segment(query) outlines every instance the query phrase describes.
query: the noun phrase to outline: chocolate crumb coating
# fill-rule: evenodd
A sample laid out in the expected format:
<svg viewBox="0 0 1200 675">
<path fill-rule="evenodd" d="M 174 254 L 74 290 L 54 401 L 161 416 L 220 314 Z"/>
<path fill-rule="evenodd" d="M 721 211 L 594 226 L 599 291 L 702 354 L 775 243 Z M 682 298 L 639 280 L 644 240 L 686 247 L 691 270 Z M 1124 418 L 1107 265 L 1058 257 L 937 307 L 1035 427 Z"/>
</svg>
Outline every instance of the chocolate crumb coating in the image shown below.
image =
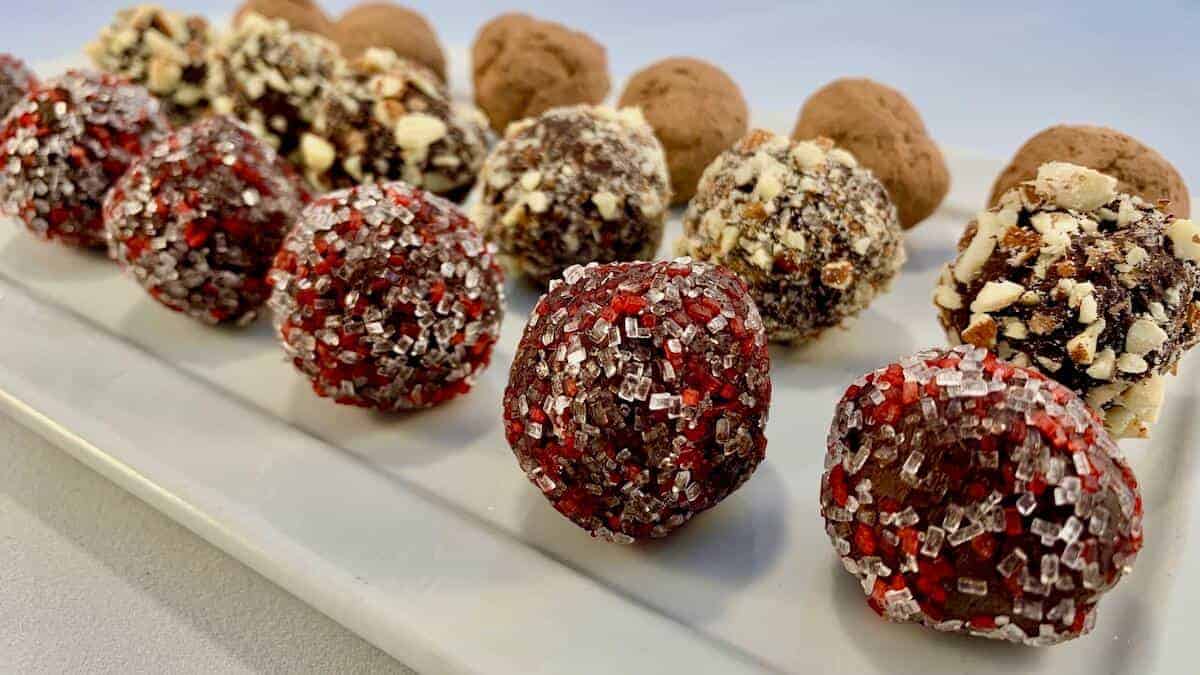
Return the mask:
<svg viewBox="0 0 1200 675">
<path fill-rule="evenodd" d="M 827 533 L 846 570 L 858 578 L 871 608 L 890 621 L 919 623 L 934 630 L 1041 646 L 1057 644 L 1090 632 L 1095 624 L 1099 600 L 1129 573 L 1143 544 L 1143 505 L 1135 476 L 1094 412 L 1070 390 L 1034 371 L 1004 362 L 985 349 L 964 345 L 951 350 L 929 350 L 866 374 L 849 385 L 831 425 L 819 497 Z"/>
<path fill-rule="evenodd" d="M 97 68 L 144 86 L 161 101 L 163 110 L 174 124 L 185 124 L 205 114 L 208 108 L 207 84 L 209 51 L 215 41 L 215 36 L 206 19 L 196 15 L 187 15 L 146 3 L 119 11 L 111 24 L 103 29 L 97 39 L 87 46 L 86 51 Z"/>
<path fill-rule="evenodd" d="M 971 220 L 959 244 L 959 256 L 945 268 L 933 297 L 950 340 L 998 350 L 1001 357 L 1044 372 L 1075 391 L 1100 411 L 1109 430 L 1116 436 L 1147 436 L 1158 415 L 1163 399 L 1164 376 L 1174 371 L 1181 356 L 1200 340 L 1200 227 L 1191 221 L 1173 217 L 1137 197 L 1117 192 L 1117 180 L 1090 169 L 1056 161 L 1041 166 L 1035 179 L 1021 184 L 1004 194 L 996 205 Z"/>
<path fill-rule="evenodd" d="M 368 48 L 385 48 L 391 50 L 401 57 L 426 67 L 442 81 L 446 81 L 446 57 L 440 41 L 432 26 L 424 16 L 412 9 L 388 2 L 364 2 L 347 11 L 335 24 L 335 35 L 345 57 L 352 59 L 362 55 Z"/>
<path fill-rule="evenodd" d="M 333 23 L 315 0 L 246 0 L 234 14 L 234 26 L 239 28 L 249 14 L 256 14 L 271 19 L 280 19 L 286 22 L 291 30 L 307 32 L 329 37 L 334 34 Z"/>
<path fill-rule="evenodd" d="M 32 86 L 37 83 L 37 79 L 24 62 L 9 54 L 0 53 L 0 120 L 4 117 L 29 90 Z"/>
<path fill-rule="evenodd" d="M 798 142 L 757 129 L 720 156 L 706 170 L 683 218 L 684 236 L 676 245 L 676 253 L 729 267 L 747 281 L 762 313 L 768 336 L 775 341 L 806 342 L 862 311 L 875 297 L 886 291 L 906 259 L 897 212 L 882 184 L 849 153 L 834 146 L 827 138 Z"/>
<path fill-rule="evenodd" d="M 610 85 L 605 48 L 585 34 L 552 22 L 538 20 L 528 15 L 511 13 L 494 18 L 482 27 L 472 48 L 473 77 L 476 102 L 488 117 L 494 129 L 502 133 L 511 122 L 540 114 L 551 108 L 576 104 L 599 104 L 606 98 Z"/>
<path fill-rule="evenodd" d="M 662 147 L 638 110 L 581 105 L 554 109 L 512 125 L 485 161 L 480 177 L 480 193 L 473 216 L 488 238 L 497 244 L 502 254 L 538 284 L 545 285 L 572 264 L 627 261 L 652 258 L 660 243 L 670 197 L 669 178 Z"/>
</svg>

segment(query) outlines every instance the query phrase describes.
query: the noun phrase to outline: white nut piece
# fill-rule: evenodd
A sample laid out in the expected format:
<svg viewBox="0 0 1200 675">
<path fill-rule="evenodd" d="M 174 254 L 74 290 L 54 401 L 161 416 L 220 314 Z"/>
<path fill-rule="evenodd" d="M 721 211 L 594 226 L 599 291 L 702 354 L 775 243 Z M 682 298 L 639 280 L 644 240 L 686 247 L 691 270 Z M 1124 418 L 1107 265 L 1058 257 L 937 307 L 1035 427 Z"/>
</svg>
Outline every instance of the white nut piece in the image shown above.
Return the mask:
<svg viewBox="0 0 1200 675">
<path fill-rule="evenodd" d="M 1167 234 L 1172 242 L 1175 256 L 1182 260 L 1200 263 L 1200 226 L 1190 219 L 1177 219 L 1170 224 L 1167 229 Z"/>
<path fill-rule="evenodd" d="M 619 201 L 616 195 L 608 191 L 602 191 L 596 193 L 592 196 L 591 200 L 596 206 L 601 216 L 605 220 L 611 220 L 616 218 Z"/>
<path fill-rule="evenodd" d="M 1125 353 L 1118 357 L 1116 364 L 1119 371 L 1130 374 L 1139 374 L 1147 372 L 1149 368 L 1148 364 L 1142 356 L 1135 354 Z"/>
<path fill-rule="evenodd" d="M 1039 167 L 1037 175 L 1033 182 L 1035 189 L 1063 208 L 1080 211 L 1091 211 L 1111 202 L 1116 196 L 1117 180 L 1092 169 L 1065 162 L 1049 162 Z"/>
<path fill-rule="evenodd" d="M 1079 334 L 1068 342 L 1066 346 L 1068 355 L 1075 363 L 1082 365 L 1089 365 L 1094 362 L 1096 354 L 1098 337 L 1103 332 L 1106 322 L 1101 318 L 1090 325 Z"/>
<path fill-rule="evenodd" d="M 1105 348 L 1096 355 L 1092 365 L 1085 371 L 1088 376 L 1098 380 L 1110 380 L 1113 378 L 1116 359 L 1116 353 L 1110 348 Z"/>
<path fill-rule="evenodd" d="M 969 308 L 974 312 L 991 312 L 1003 309 L 1013 304 L 1026 290 L 1024 286 L 1008 280 L 987 282 L 977 295 Z"/>
<path fill-rule="evenodd" d="M 306 167 L 317 172 L 322 172 L 331 167 L 336 157 L 336 151 L 332 144 L 325 139 L 312 133 L 305 133 L 301 139 L 300 147 L 301 157 Z"/>
<path fill-rule="evenodd" d="M 1152 320 L 1144 318 L 1139 318 L 1129 328 L 1126 338 L 1126 352 L 1143 356 L 1161 348 L 1169 338 L 1168 334 Z"/>
</svg>

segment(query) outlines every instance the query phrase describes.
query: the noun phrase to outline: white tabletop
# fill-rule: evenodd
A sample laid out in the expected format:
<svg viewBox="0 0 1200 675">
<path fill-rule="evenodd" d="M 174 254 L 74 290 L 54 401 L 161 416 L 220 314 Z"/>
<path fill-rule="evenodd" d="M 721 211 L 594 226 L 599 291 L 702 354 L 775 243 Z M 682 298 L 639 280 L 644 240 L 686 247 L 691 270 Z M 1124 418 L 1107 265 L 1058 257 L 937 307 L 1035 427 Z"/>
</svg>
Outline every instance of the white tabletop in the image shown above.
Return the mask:
<svg viewBox="0 0 1200 675">
<path fill-rule="evenodd" d="M 1195 3 L 1140 3 L 1133 17 L 1128 4 L 1101 0 L 1074 8 L 1014 2 L 960 9 L 949 3 L 894 9 L 889 2 L 835 3 L 672 1 L 557 2 L 521 2 L 527 11 L 586 29 L 607 45 L 616 78 L 658 58 L 679 54 L 701 56 L 724 66 L 742 85 L 755 109 L 793 112 L 814 88 L 839 75 L 867 75 L 906 90 L 921 110 L 934 136 L 945 144 L 1005 158 L 1033 132 L 1060 121 L 1102 123 L 1127 131 L 1160 150 L 1180 168 L 1191 186 L 1200 184 L 1200 125 L 1194 124 L 1200 96 L 1193 69 L 1200 60 L 1200 6 Z M 403 669 L 396 662 L 5 418 L 0 419 L 0 608 L 0 671 L 241 672 L 374 672 Z M 85 43 L 125 0 L 50 0 L 9 4 L 0 27 L 0 48 L 35 62 L 59 58 Z M 448 45 L 467 45 L 481 22 L 514 4 L 460 0 L 424 0 L 408 3 L 427 12 Z M 163 3 L 223 16 L 233 10 L 233 0 L 173 1 Z M 338 0 L 326 3 L 334 10 L 352 3 Z"/>
</svg>

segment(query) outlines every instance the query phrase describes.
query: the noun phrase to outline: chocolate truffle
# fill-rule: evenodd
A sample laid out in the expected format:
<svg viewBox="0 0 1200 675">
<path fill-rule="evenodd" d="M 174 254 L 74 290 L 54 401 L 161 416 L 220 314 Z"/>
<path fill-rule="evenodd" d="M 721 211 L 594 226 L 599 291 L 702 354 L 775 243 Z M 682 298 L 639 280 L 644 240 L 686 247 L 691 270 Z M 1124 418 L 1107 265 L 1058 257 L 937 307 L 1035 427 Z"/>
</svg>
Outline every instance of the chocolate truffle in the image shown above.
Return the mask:
<svg viewBox="0 0 1200 675">
<path fill-rule="evenodd" d="M 638 72 L 630 79 L 620 99 L 620 107 L 639 107 L 664 147 L 670 173 L 675 204 L 685 204 L 694 194 L 702 172 L 715 158 L 747 133 L 749 113 L 747 105 L 737 84 L 722 70 L 706 62 L 691 58 L 670 58 L 654 64 Z"/>
<path fill-rule="evenodd" d="M 268 280 L 275 286 L 270 302 L 284 349 L 320 396 L 333 398 L 339 403 L 392 411 L 431 407 L 468 391 L 487 364 L 499 333 L 503 307 L 502 272 L 472 223 L 451 203 L 400 182 L 361 186 L 328 194 L 307 208 L 286 240 Z"/>
<path fill-rule="evenodd" d="M 1161 154 L 1132 137 L 1110 128 L 1084 125 L 1057 125 L 1044 130 L 1031 138 L 1018 150 L 1008 165 L 996 180 L 989 203 L 996 204 L 1003 194 L 1020 183 L 1033 179 L 1042 164 L 1053 161 L 1062 161 L 1094 169 L 1117 179 L 1119 192 L 1136 195 L 1152 204 L 1165 203 L 1160 206 L 1181 219 L 1190 215 L 1190 196 L 1181 175 Z"/>
<path fill-rule="evenodd" d="M 1200 226 L 1158 210 L 1138 197 L 1117 192 L 1117 181 L 1094 170 L 1054 161 L 1040 167 L 1036 178 L 1005 193 L 997 205 L 975 217 L 959 242 L 959 255 L 943 272 L 933 297 L 950 340 L 998 350 L 1001 357 L 1046 373 L 1079 394 L 1100 411 L 1110 432 L 1118 436 L 1145 436 L 1157 417 L 1163 398 L 1163 376 L 1173 371 L 1181 356 L 1200 339 Z"/>
<path fill-rule="evenodd" d="M 70 70 L 63 75 L 31 88 L 0 124 L 0 165 L 4 172 L 0 182 L 0 200 L 6 213 L 20 218 L 37 237 L 80 247 L 102 247 L 105 243 L 101 203 L 109 189 L 147 145 L 167 133 L 169 125 L 157 102 L 145 89 L 110 75 Z"/>
<path fill-rule="evenodd" d="M 386 50 L 371 49 L 350 63 L 349 71 L 319 105 L 312 130 L 302 138 L 300 161 L 310 181 L 323 189 L 399 179 L 438 194 L 459 197 L 468 192 L 487 154 L 489 132 L 486 119 L 470 105 L 453 105 L 447 91 L 433 73 Z"/>
<path fill-rule="evenodd" d="M 761 320 L 743 282 L 725 269 L 682 259 L 671 262 L 638 262 L 570 267 L 536 305 L 517 350 L 503 402 L 505 434 L 524 472 L 559 512 L 595 536 L 626 544 L 647 537 L 665 537 L 700 512 L 716 505 L 746 481 L 766 455 L 765 428 L 770 400 L 769 357 Z"/>
<path fill-rule="evenodd" d="M 1054 645 L 1092 631 L 1100 598 L 1128 574 L 1142 545 L 1142 501 L 1134 474 L 1092 410 L 1071 391 L 1036 372 L 1005 363 L 984 349 L 965 346 L 950 351 L 930 350 L 865 375 L 851 384 L 838 406 L 829 434 L 820 499 L 826 530 L 845 568 L 858 578 L 872 608 L 890 621 L 919 623 L 935 630 L 1036 645 Z"/>
<path fill-rule="evenodd" d="M 184 124 L 207 112 L 208 102 L 206 89 L 208 52 L 215 39 L 206 19 L 199 16 L 188 16 L 153 5 L 138 5 L 118 12 L 113 22 L 104 28 L 97 39 L 86 47 L 86 51 L 97 68 L 144 86 L 162 102 L 164 111 L 173 122 Z"/>
<path fill-rule="evenodd" d="M 235 27 L 239 27 L 249 14 L 256 14 L 271 19 L 280 19 L 286 22 L 291 30 L 308 32 L 330 37 L 334 34 L 333 23 L 315 0 L 246 0 L 236 12 L 234 20 Z"/>
<path fill-rule="evenodd" d="M 390 49 L 399 56 L 428 68 L 442 81 L 446 81 L 446 58 L 441 44 L 432 26 L 420 13 L 402 6 L 385 2 L 364 2 L 347 11 L 335 25 L 335 37 L 347 59 L 358 57 L 370 47 Z"/>
<path fill-rule="evenodd" d="M 832 139 L 835 144 L 853 154 L 863 166 L 870 169 L 886 187 L 898 210 L 902 228 L 911 228 L 932 214 L 943 200 L 949 189 L 949 172 L 939 148 L 929 135 L 921 116 L 907 98 L 897 90 L 869 79 L 844 78 L 834 81 L 816 92 L 806 101 L 793 132 L 793 138 L 800 140 L 822 136 Z"/>
<path fill-rule="evenodd" d="M 677 253 L 728 267 L 747 281 L 761 311 L 768 336 L 775 341 L 805 342 L 858 313 L 889 286 L 906 259 L 896 210 L 882 184 L 852 156 L 826 139 L 798 142 L 757 129 L 719 156 L 706 170 L 683 218 L 684 236 L 677 244 Z"/>
<path fill-rule="evenodd" d="M 513 124 L 488 157 L 480 174 L 480 193 L 474 216 L 488 239 L 497 243 L 501 252 L 535 282 L 544 285 L 573 264 L 651 259 L 659 246 L 670 197 L 669 179 L 662 147 L 637 109 L 614 110 L 606 107 L 574 106 L 552 109 L 539 116 Z"/>
<path fill-rule="evenodd" d="M 494 129 L 501 131 L 516 120 L 537 115 L 553 107 L 584 103 L 597 104 L 606 99 L 610 86 L 605 49 L 588 36 L 552 22 L 541 21 L 524 14 L 504 14 L 490 21 L 480 30 L 472 49 L 473 82 L 476 102 L 489 118 Z"/>
<path fill-rule="evenodd" d="M 0 120 L 6 115 L 37 81 L 36 77 L 20 59 L 5 53 L 0 53 Z"/>
<path fill-rule="evenodd" d="M 110 255 L 160 303 L 206 323 L 249 324 L 270 292 L 265 279 L 286 232 L 308 199 L 299 177 L 269 146 L 232 118 L 217 115 L 180 129 L 147 150 L 115 184 L 106 201 L 104 210 Z"/>
</svg>

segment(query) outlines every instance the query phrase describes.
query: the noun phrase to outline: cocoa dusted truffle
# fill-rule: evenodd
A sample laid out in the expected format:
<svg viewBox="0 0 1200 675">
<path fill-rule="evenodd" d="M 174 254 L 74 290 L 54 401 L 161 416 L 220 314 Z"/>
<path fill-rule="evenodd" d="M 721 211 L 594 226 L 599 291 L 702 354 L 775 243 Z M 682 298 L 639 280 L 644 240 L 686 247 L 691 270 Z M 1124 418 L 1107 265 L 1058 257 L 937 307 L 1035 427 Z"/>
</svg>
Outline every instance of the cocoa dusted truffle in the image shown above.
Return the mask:
<svg viewBox="0 0 1200 675">
<path fill-rule="evenodd" d="M 239 28 L 249 14 L 256 14 L 271 19 L 280 19 L 286 22 L 291 30 L 307 32 L 329 37 L 334 34 L 333 23 L 315 0 L 246 0 L 237 11 L 234 18 L 234 26 Z"/>
<path fill-rule="evenodd" d="M 1008 165 L 996 180 L 989 203 L 994 205 L 1009 190 L 1022 182 L 1034 179 L 1041 164 L 1053 161 L 1062 161 L 1094 169 L 1117 179 L 1119 192 L 1135 195 L 1170 212 L 1180 218 L 1188 218 L 1191 210 L 1189 193 L 1181 175 L 1165 157 L 1136 139 L 1114 129 L 1084 125 L 1056 125 L 1036 134 L 1020 147 Z"/>
<path fill-rule="evenodd" d="M 552 22 L 541 21 L 524 14 L 504 14 L 490 21 L 480 30 L 472 49 L 473 80 L 476 102 L 489 118 L 494 129 L 503 132 L 509 124 L 523 118 L 535 116 L 554 107 L 576 104 L 599 104 L 606 98 L 610 85 L 605 49 L 588 36 Z"/>
<path fill-rule="evenodd" d="M 480 176 L 480 192 L 474 216 L 488 239 L 497 243 L 501 252 L 538 284 L 545 284 L 573 264 L 651 259 L 659 246 L 670 197 L 669 179 L 662 147 L 637 109 L 614 110 L 606 107 L 574 106 L 554 109 L 510 126 L 505 136 L 488 157 Z"/>
<path fill-rule="evenodd" d="M 347 11 L 335 24 L 335 37 L 347 59 L 358 57 L 370 48 L 383 48 L 391 50 L 401 57 L 426 67 L 442 81 L 446 81 L 446 57 L 440 41 L 428 20 L 418 12 L 396 4 L 385 2 L 364 2 Z"/>
<path fill-rule="evenodd" d="M 743 282 L 723 268 L 682 259 L 671 262 L 640 262 L 570 267 L 536 305 L 517 350 L 503 402 L 505 434 L 524 472 L 558 511 L 594 536 L 622 543 L 670 534 L 696 514 L 714 506 L 743 484 L 764 458 L 767 441 L 764 434 L 770 400 L 769 357 L 761 320 Z"/>
<path fill-rule="evenodd" d="M 1092 410 L 1068 389 L 1031 370 L 1005 363 L 983 349 L 964 345 L 951 351 L 929 350 L 867 374 L 851 384 L 838 406 L 829 436 L 819 497 L 828 535 L 845 568 L 859 579 L 870 607 L 890 621 L 919 623 L 935 630 L 1036 645 L 1054 645 L 1092 631 L 1100 598 L 1128 574 L 1142 545 L 1142 501 L 1134 474 Z"/>
<path fill-rule="evenodd" d="M 472 223 L 451 203 L 400 182 L 361 186 L 324 195 L 305 210 L 286 240 L 269 278 L 274 287 L 270 303 L 283 347 L 318 395 L 333 398 L 339 403 L 395 411 L 430 407 L 467 392 L 490 360 L 492 348 L 498 338 L 503 309 L 502 272 Z"/>
<path fill-rule="evenodd" d="M 350 63 L 347 73 L 319 104 L 311 132 L 302 137 L 299 161 L 311 183 L 324 189 L 399 179 L 438 194 L 459 197 L 468 192 L 486 156 L 489 133 L 486 119 L 470 105 L 453 105 L 449 93 L 433 73 L 386 50 L 371 49 Z"/>
<path fill-rule="evenodd" d="M 726 150 L 747 133 L 749 113 L 747 105 L 737 84 L 723 71 L 707 62 L 691 58 L 671 58 L 656 63 L 636 73 L 627 84 L 619 103 L 621 107 L 639 107 L 663 145 L 666 155 L 676 204 L 686 203 L 694 194 L 701 174 L 717 155 Z"/>
<path fill-rule="evenodd" d="M 9 54 L 0 53 L 0 120 L 4 117 L 29 90 L 33 86 L 37 83 L 37 79 L 24 62 Z"/>
<path fill-rule="evenodd" d="M 939 148 L 930 136 L 918 111 L 902 93 L 892 88 L 865 78 L 847 78 L 834 81 L 816 92 L 806 101 L 793 132 L 793 138 L 800 140 L 826 136 L 854 155 L 863 166 L 871 170 L 886 187 L 898 210 L 902 228 L 911 228 L 932 214 L 947 194 L 949 187 L 949 172 Z"/>
<path fill-rule="evenodd" d="M 66 74 L 30 88 L 0 125 L 0 201 L 6 213 L 19 217 L 36 236 L 78 247 L 102 247 L 105 243 L 101 204 L 108 190 L 146 146 L 166 133 L 170 127 L 157 102 L 145 89 L 110 75 L 70 70 Z"/>
<path fill-rule="evenodd" d="M 299 177 L 269 146 L 232 118 L 217 115 L 181 129 L 149 148 L 144 156 L 133 163 L 109 194 L 104 209 L 110 255 L 135 278 L 159 303 L 206 323 L 250 324 L 269 295 L 266 275 L 288 229 L 308 199 Z"/>
<path fill-rule="evenodd" d="M 997 349 L 1001 357 L 1044 372 L 1081 395 L 1100 411 L 1109 430 L 1116 436 L 1145 436 L 1157 417 L 1163 398 L 1164 375 L 1173 372 L 1182 355 L 1200 339 L 1200 226 L 1156 209 L 1138 197 L 1117 192 L 1117 180 L 1093 170 L 1066 163 L 1043 164 L 1034 180 L 1016 186 L 969 224 L 959 244 L 960 254 L 943 272 L 933 298 L 951 341 Z"/>
<path fill-rule="evenodd" d="M 174 123 L 186 123 L 207 112 L 208 52 L 215 40 L 208 22 L 201 16 L 188 16 L 147 3 L 119 11 L 112 24 L 104 28 L 98 38 L 85 49 L 97 68 L 144 86 L 162 101 L 164 110 Z"/>
<path fill-rule="evenodd" d="M 683 219 L 684 236 L 677 244 L 677 253 L 728 267 L 746 279 L 762 313 L 768 336 L 775 341 L 806 342 L 857 314 L 888 287 L 906 260 L 897 213 L 883 185 L 851 155 L 825 139 L 798 142 L 757 129 L 717 158 L 705 172 Z"/>
</svg>

